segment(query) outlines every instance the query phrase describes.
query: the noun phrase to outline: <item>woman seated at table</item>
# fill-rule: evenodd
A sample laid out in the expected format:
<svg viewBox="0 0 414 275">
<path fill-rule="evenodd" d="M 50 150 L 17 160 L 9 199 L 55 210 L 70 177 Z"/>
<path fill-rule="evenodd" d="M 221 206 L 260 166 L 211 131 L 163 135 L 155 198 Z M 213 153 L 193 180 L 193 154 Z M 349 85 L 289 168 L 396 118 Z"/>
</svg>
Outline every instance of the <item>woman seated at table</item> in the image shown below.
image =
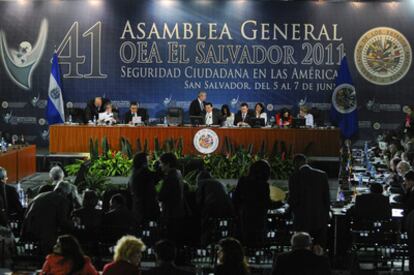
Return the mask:
<svg viewBox="0 0 414 275">
<path fill-rule="evenodd" d="M 99 113 L 99 117 L 98 121 L 99 123 L 112 124 L 116 124 L 118 121 L 118 114 L 114 110 L 112 103 L 107 103 L 105 106 L 105 112 L 101 113 Z"/>
<path fill-rule="evenodd" d="M 256 103 L 255 108 L 255 117 L 258 118 L 263 118 L 264 120 L 265 125 L 267 122 L 267 113 L 265 112 L 264 105 L 261 103 Z"/>
<path fill-rule="evenodd" d="M 223 106 L 222 104 L 221 110 L 222 122 L 223 126 L 232 126 L 234 123 L 234 115 L 230 110 L 229 106 L 225 104 Z"/>
<path fill-rule="evenodd" d="M 291 126 L 292 122 L 292 116 L 290 110 L 286 108 L 284 108 L 277 114 L 276 115 L 276 121 L 277 125 L 282 127 Z"/>
</svg>

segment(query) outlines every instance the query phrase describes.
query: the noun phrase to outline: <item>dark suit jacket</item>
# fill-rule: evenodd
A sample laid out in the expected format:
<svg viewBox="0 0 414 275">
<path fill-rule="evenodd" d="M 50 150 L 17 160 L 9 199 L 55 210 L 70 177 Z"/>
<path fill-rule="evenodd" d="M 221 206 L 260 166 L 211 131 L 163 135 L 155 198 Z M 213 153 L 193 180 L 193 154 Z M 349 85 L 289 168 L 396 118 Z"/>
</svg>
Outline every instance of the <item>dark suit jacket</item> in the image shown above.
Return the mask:
<svg viewBox="0 0 414 275">
<path fill-rule="evenodd" d="M 106 241 L 115 241 L 125 235 L 133 233 L 133 228 L 136 224 L 136 223 L 131 211 L 125 206 L 118 209 L 114 209 L 104 214 L 101 229 L 101 233 L 102 238 Z"/>
<path fill-rule="evenodd" d="M 17 192 L 16 188 L 8 184 L 4 184 L 0 182 L 0 195 L 3 202 L 0 206 L 0 208 L 4 207 L 9 217 L 14 214 L 17 214 L 17 217 L 22 218 L 23 218 L 24 210 L 20 202 L 18 193 Z"/>
<path fill-rule="evenodd" d="M 315 255 L 312 251 L 302 249 L 300 250 L 296 250 L 286 253 L 281 254 L 277 256 L 275 261 L 273 267 L 272 275 L 326 275 L 331 274 L 328 257 L 320 256 Z"/>
<path fill-rule="evenodd" d="M 200 106 L 200 104 L 198 100 L 198 98 L 197 98 L 191 102 L 189 109 L 189 115 L 192 116 L 202 116 L 203 111 Z"/>
<path fill-rule="evenodd" d="M 389 203 L 389 198 L 384 196 L 381 194 L 369 193 L 371 194 L 364 194 L 356 196 L 355 205 L 353 209 L 353 216 L 358 219 L 381 220 L 387 219 L 391 218 L 391 207 Z"/>
<path fill-rule="evenodd" d="M 137 116 L 141 116 L 142 122 L 144 123 L 148 123 L 149 117 L 146 109 L 142 108 L 138 108 L 137 115 Z M 126 124 L 127 124 L 131 122 L 133 116 L 130 111 L 128 111 L 125 113 L 124 122 Z"/>
<path fill-rule="evenodd" d="M 214 109 L 213 108 L 212 115 L 212 119 L 213 121 L 212 125 L 220 125 L 221 123 L 222 116 L 221 115 L 219 111 L 220 110 Z M 206 111 L 202 112 L 202 115 L 204 119 L 204 124 L 206 124 L 206 112 L 204 112 Z"/>
<path fill-rule="evenodd" d="M 33 238 L 41 242 L 42 249 L 45 253 L 52 248 L 55 243 L 58 236 L 61 232 L 69 232 L 73 230 L 73 226 L 71 221 L 69 218 L 69 213 L 70 203 L 67 199 L 56 192 L 52 191 L 43 193 L 42 193 L 35 197 L 31 203 L 30 203 L 26 212 L 22 230 L 23 237 L 29 238 L 29 239 Z"/>
<path fill-rule="evenodd" d="M 320 170 L 314 169 L 308 165 L 305 165 L 293 173 L 289 179 L 289 197 L 288 201 L 293 215 L 293 223 L 295 230 L 308 232 L 325 228 L 327 226 L 329 218 L 330 202 L 329 186 L 327 174 Z"/>
<path fill-rule="evenodd" d="M 167 175 L 165 176 L 164 181 L 158 196 L 159 200 L 162 204 L 163 211 L 161 217 L 163 221 L 168 223 L 173 220 L 185 218 L 186 212 L 184 192 L 184 188 L 181 176 L 178 170 L 171 169 Z"/>
<path fill-rule="evenodd" d="M 130 193 L 132 198 L 132 206 L 133 214 L 139 224 L 145 221 L 154 221 L 158 220 L 160 213 L 155 186 L 158 181 L 157 175 L 146 167 L 143 167 L 137 171 L 133 171 L 128 184 Z"/>
<path fill-rule="evenodd" d="M 77 209 L 72 212 L 72 217 L 77 217 L 81 220 L 81 224 L 84 225 L 87 230 L 94 230 L 98 228 L 101 225 L 102 221 L 103 215 L 102 211 L 98 209 L 81 207 L 82 208 Z"/>
<path fill-rule="evenodd" d="M 143 273 L 143 275 L 193 275 L 196 273 L 192 272 L 191 272 L 181 269 L 173 264 L 168 263 L 164 263 Z"/>
<path fill-rule="evenodd" d="M 109 101 L 104 99 L 102 101 L 102 105 L 100 108 L 96 108 L 94 104 L 94 100 L 92 100 L 88 102 L 84 112 L 85 123 L 87 123 L 89 121 L 93 121 L 93 117 L 95 116 L 97 120 L 98 118 L 99 113 L 104 112 L 105 110 L 105 104 Z"/>
<path fill-rule="evenodd" d="M 248 110 L 248 112 L 244 121 L 245 122 L 249 124 L 250 124 L 250 120 L 253 118 L 255 118 L 254 112 L 250 110 Z M 241 111 L 239 111 L 235 114 L 234 125 L 237 125 L 238 123 L 243 121 Z"/>
</svg>

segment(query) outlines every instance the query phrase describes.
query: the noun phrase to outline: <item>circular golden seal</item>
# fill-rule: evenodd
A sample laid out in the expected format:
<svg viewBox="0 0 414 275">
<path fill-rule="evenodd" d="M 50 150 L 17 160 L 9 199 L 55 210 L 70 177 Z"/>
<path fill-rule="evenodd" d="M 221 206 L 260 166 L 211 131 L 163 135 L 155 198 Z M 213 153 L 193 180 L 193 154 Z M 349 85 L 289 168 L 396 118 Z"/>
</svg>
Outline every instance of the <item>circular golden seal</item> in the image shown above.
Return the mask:
<svg viewBox="0 0 414 275">
<path fill-rule="evenodd" d="M 404 77 L 410 68 L 412 59 L 412 52 L 410 44 L 403 34 L 394 29 L 386 27 L 378 27 L 370 30 L 361 36 L 356 45 L 354 53 L 354 58 L 356 66 L 359 72 L 365 79 L 374 84 L 381 85 L 389 85 L 395 83 Z"/>
</svg>

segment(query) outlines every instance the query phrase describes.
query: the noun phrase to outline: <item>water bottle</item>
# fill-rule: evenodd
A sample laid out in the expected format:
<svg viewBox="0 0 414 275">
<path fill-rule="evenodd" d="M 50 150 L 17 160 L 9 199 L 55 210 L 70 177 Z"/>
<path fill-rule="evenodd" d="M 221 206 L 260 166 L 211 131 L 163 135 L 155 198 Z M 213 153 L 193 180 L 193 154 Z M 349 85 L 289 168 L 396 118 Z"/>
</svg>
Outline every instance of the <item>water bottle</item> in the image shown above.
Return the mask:
<svg viewBox="0 0 414 275">
<path fill-rule="evenodd" d="M 97 124 L 97 120 L 95 115 L 94 114 L 93 120 L 93 124 L 96 125 Z"/>
<path fill-rule="evenodd" d="M 69 124 L 72 124 L 72 116 L 73 115 L 69 114 L 68 119 Z"/>
<path fill-rule="evenodd" d="M 359 187 L 361 187 L 363 183 L 363 179 L 362 174 L 359 174 L 358 179 L 358 183 Z"/>
<path fill-rule="evenodd" d="M 4 139 L 4 137 L 2 137 L 1 140 L 1 151 L 3 152 L 7 152 L 7 144 Z"/>
<path fill-rule="evenodd" d="M 167 116 L 164 116 L 164 126 L 168 126 Z"/>
</svg>

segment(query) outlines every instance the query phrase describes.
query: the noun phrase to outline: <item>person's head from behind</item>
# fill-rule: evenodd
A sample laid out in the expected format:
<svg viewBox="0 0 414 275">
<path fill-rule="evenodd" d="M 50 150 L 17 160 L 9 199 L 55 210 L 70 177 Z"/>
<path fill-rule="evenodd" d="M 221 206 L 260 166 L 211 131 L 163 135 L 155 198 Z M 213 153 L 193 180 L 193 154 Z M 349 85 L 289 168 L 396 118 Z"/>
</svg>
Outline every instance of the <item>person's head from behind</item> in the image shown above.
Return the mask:
<svg viewBox="0 0 414 275">
<path fill-rule="evenodd" d="M 225 105 L 222 105 L 221 109 L 221 113 L 222 115 L 227 117 L 231 116 L 231 112 L 229 106 L 227 104 L 223 104 Z"/>
<path fill-rule="evenodd" d="M 102 97 L 98 96 L 100 97 L 95 97 L 94 102 L 94 104 L 96 108 L 100 108 L 102 106 L 103 102 L 103 101 Z"/>
<path fill-rule="evenodd" d="M 304 232 L 296 232 L 291 238 L 291 245 L 293 250 L 307 249 L 311 249 L 312 245 L 312 240 L 311 236 L 308 233 Z"/>
<path fill-rule="evenodd" d="M 174 262 L 176 255 L 176 250 L 175 246 L 171 241 L 167 240 L 159 240 L 155 245 L 155 253 L 157 261 L 161 263 L 170 263 Z"/>
<path fill-rule="evenodd" d="M 126 206 L 126 202 L 124 196 L 118 193 L 118 194 L 113 195 L 110 200 L 110 209 L 118 209 L 122 208 Z"/>
<path fill-rule="evenodd" d="M 133 159 L 133 169 L 138 170 L 142 168 L 147 166 L 148 164 L 148 156 L 145 152 L 141 152 L 136 154 Z"/>
<path fill-rule="evenodd" d="M 303 154 L 298 154 L 294 156 L 293 161 L 293 165 L 295 170 L 299 170 L 300 167 L 306 164 L 307 164 L 307 159 L 305 155 Z"/>
<path fill-rule="evenodd" d="M 247 114 L 248 112 L 248 104 L 246 103 L 241 103 L 240 108 L 240 112 L 243 114 Z"/>
<path fill-rule="evenodd" d="M 93 190 L 86 190 L 83 195 L 83 200 L 82 204 L 84 208 L 93 209 L 95 208 L 98 203 L 99 199 L 97 193 Z"/>
<path fill-rule="evenodd" d="M 201 181 L 208 179 L 211 179 L 212 177 L 211 173 L 207 170 L 203 170 L 201 171 L 197 174 L 196 181 L 198 185 Z"/>
<path fill-rule="evenodd" d="M 0 167 L 0 182 L 5 183 L 3 184 L 7 183 L 8 178 L 7 175 L 7 170 L 5 168 L 1 167 Z"/>
<path fill-rule="evenodd" d="M 50 179 L 54 182 L 59 182 L 63 180 L 64 176 L 64 172 L 60 166 L 55 166 L 50 169 L 49 174 Z"/>
<path fill-rule="evenodd" d="M 257 103 L 256 102 L 255 108 L 255 112 L 258 114 L 260 114 L 264 112 L 264 107 L 263 103 L 259 103 L 261 102 Z"/>
<path fill-rule="evenodd" d="M 408 163 L 410 162 L 404 161 L 400 161 L 397 165 L 396 170 L 399 176 L 404 177 L 407 172 L 410 171 L 411 167 L 412 166 Z"/>
<path fill-rule="evenodd" d="M 160 166 L 161 170 L 163 173 L 167 173 L 170 169 L 174 169 L 178 168 L 178 161 L 176 157 L 173 153 L 164 153 L 160 158 Z"/>
<path fill-rule="evenodd" d="M 136 114 L 138 110 L 138 103 L 136 101 L 132 101 L 131 103 L 130 101 L 130 107 L 129 107 L 131 114 Z"/>
<path fill-rule="evenodd" d="M 414 171 L 411 170 L 407 172 L 404 177 L 404 186 L 407 188 L 405 189 L 411 190 L 414 186 Z"/>
<path fill-rule="evenodd" d="M 270 176 L 271 170 L 269 163 L 265 160 L 258 160 L 251 165 L 249 169 L 249 178 L 258 180 L 262 180 L 266 181 L 269 180 Z"/>
<path fill-rule="evenodd" d="M 223 265 L 230 266 L 236 269 L 241 268 L 247 269 L 247 266 L 244 253 L 243 248 L 240 242 L 233 238 L 227 238 L 221 240 L 218 245 L 218 260 L 219 264 Z"/>
<path fill-rule="evenodd" d="M 401 160 L 401 158 L 397 157 L 395 157 L 391 159 L 390 162 L 390 170 L 395 173 L 396 171 L 397 173 L 396 168 L 398 164 Z"/>
<path fill-rule="evenodd" d="M 211 102 L 207 102 L 206 104 L 205 102 L 205 110 L 207 113 L 211 113 L 213 110 L 213 104 Z"/>
<path fill-rule="evenodd" d="M 207 98 L 207 93 L 204 91 L 200 91 L 198 94 L 198 99 L 202 102 L 204 102 Z"/>
<path fill-rule="evenodd" d="M 142 241 L 134 236 L 127 235 L 119 239 L 115 247 L 115 251 L 113 260 L 115 262 L 124 261 L 136 266 L 139 266 L 142 256 L 142 252 L 146 249 L 145 245 Z"/>
<path fill-rule="evenodd" d="M 376 194 L 382 194 L 383 192 L 383 186 L 379 183 L 371 183 L 370 186 L 370 192 Z"/>
<path fill-rule="evenodd" d="M 62 235 L 58 237 L 58 238 L 53 248 L 53 252 L 61 256 L 66 260 L 71 261 L 72 265 L 71 272 L 68 274 L 73 274 L 82 269 L 85 263 L 84 254 L 79 243 L 76 238 L 70 235 Z"/>
</svg>

